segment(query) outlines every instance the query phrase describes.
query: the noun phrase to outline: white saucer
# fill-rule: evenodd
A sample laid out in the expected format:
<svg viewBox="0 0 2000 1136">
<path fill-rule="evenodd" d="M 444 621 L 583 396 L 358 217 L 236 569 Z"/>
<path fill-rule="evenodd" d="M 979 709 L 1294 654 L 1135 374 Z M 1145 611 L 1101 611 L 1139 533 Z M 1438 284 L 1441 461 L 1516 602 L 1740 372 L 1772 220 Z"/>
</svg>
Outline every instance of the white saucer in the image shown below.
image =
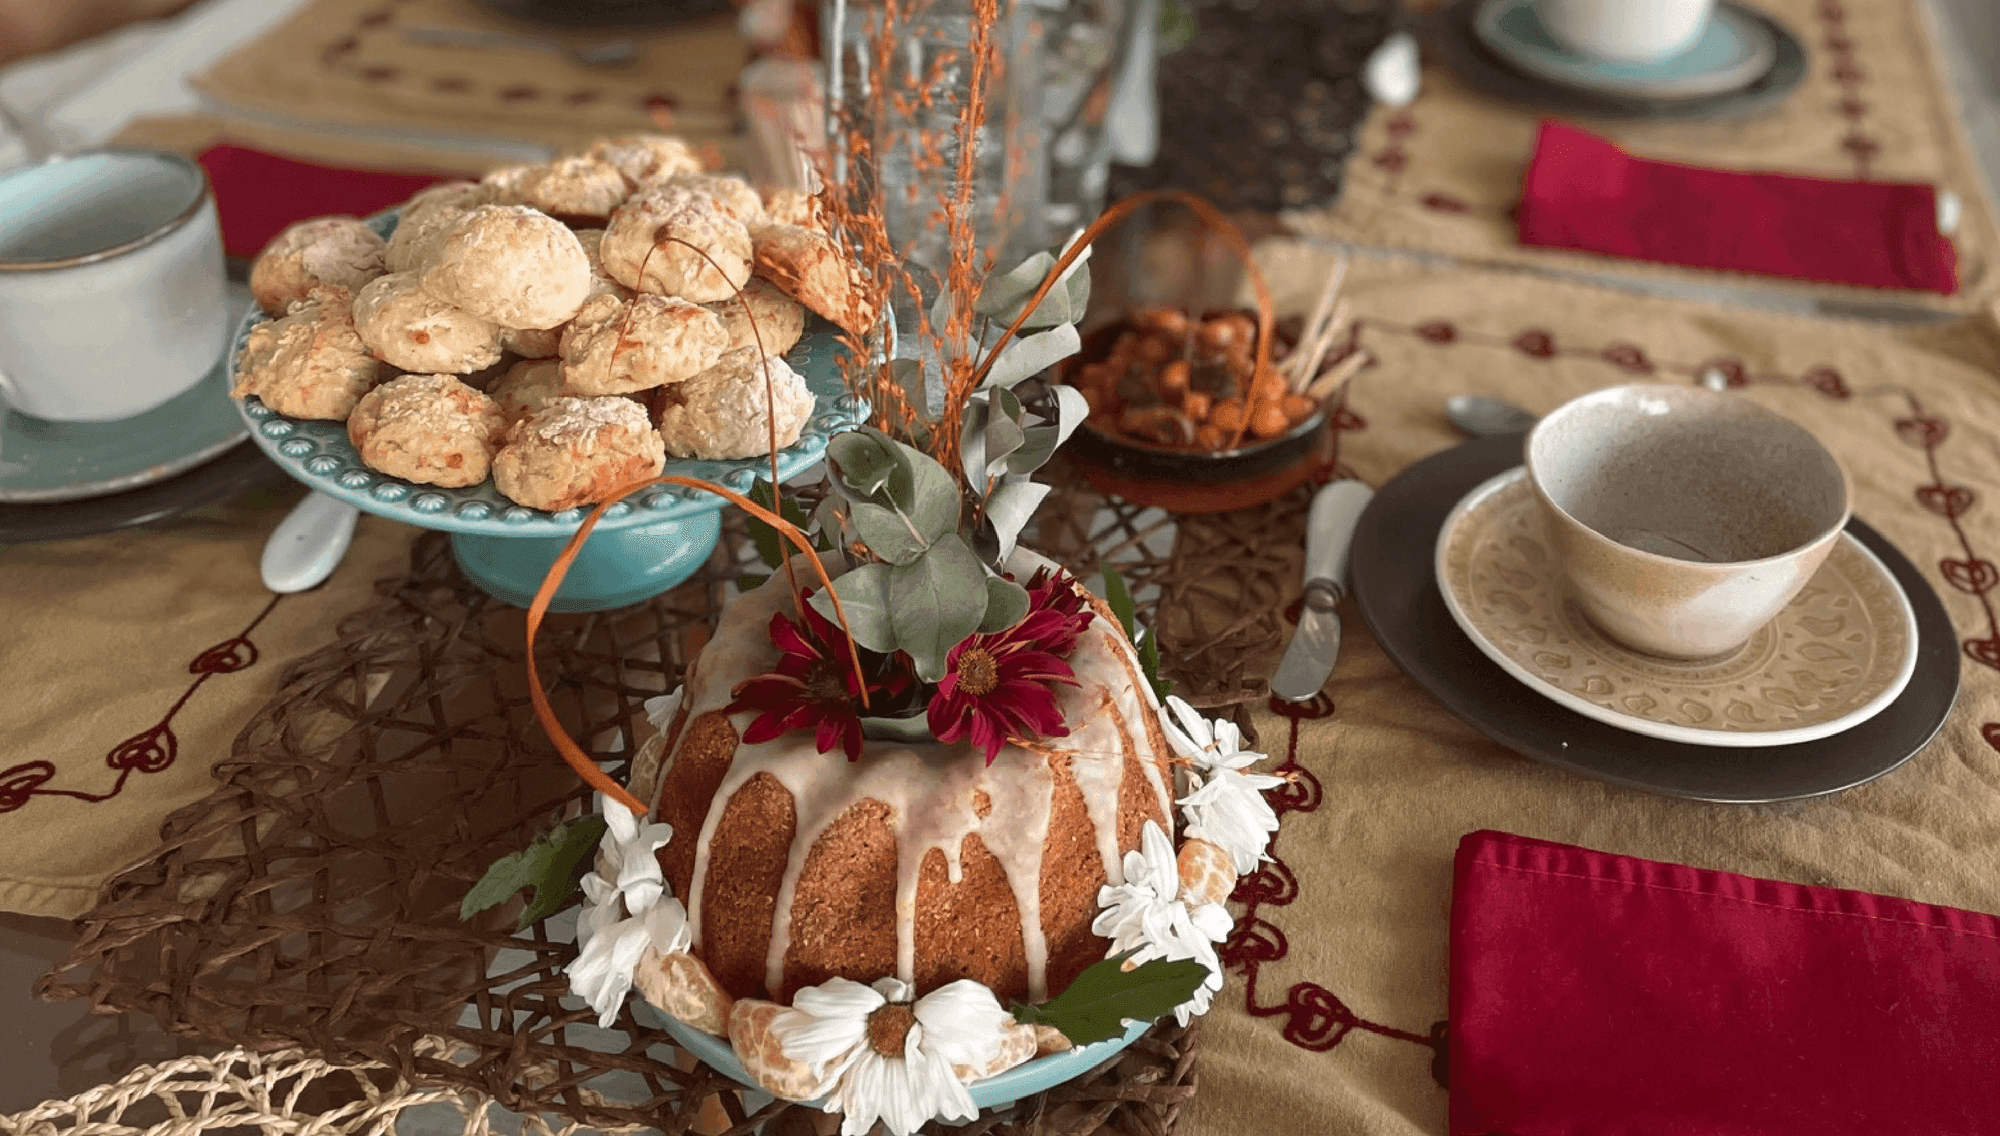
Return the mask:
<svg viewBox="0 0 2000 1136">
<path fill-rule="evenodd" d="M 1777 56 L 1775 38 L 1756 16 L 1726 1 L 1718 4 L 1695 40 L 1669 57 L 1649 63 L 1625 63 L 1583 56 L 1559 44 L 1543 24 L 1534 0 L 1485 0 L 1475 15 L 1474 30 L 1481 43 L 1513 65 L 1540 78 L 1577 87 L 1635 97 L 1673 99 L 1716 95 L 1742 89 L 1767 74 Z"/>
<path fill-rule="evenodd" d="M 1453 618 L 1481 652 L 1529 688 L 1578 713 L 1639 734 L 1692 744 L 1727 747 L 1788 745 L 1828 737 L 1865 721 L 1891 703 L 1909 682 L 1917 660 L 1915 612 L 1888 569 L 1851 534 L 1846 534 L 1800 596 L 1742 647 L 1716 659 L 1685 662 L 1644 655 L 1612 642 L 1591 626 L 1569 594 L 1542 532 L 1542 520 L 1523 469 L 1516 468 L 1482 483 L 1455 506 L 1440 530 L 1434 559 L 1438 585 Z"/>
</svg>

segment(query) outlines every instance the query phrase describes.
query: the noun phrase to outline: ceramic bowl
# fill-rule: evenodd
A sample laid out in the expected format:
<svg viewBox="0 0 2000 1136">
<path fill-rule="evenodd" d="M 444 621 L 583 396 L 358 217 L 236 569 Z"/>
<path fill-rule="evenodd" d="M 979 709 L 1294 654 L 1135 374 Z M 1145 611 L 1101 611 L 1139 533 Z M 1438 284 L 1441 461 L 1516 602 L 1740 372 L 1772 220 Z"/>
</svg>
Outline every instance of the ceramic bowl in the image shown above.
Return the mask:
<svg viewBox="0 0 2000 1136">
<path fill-rule="evenodd" d="M 214 197 L 202 167 L 180 155 L 142 150 L 106 149 L 74 153 L 0 173 L 0 388 L 11 407 L 40 419 L 68 422 L 110 422 L 145 413 L 184 393 L 208 375 L 224 351 L 228 328 L 223 253 Z"/>
<path fill-rule="evenodd" d="M 1739 647 L 1795 597 L 1830 553 L 1851 513 L 1851 492 L 1844 469 L 1816 438 L 1793 421 L 1740 396 L 1669 384 L 1634 384 L 1600 390 L 1573 400 L 1543 418 L 1528 435 L 1524 460 L 1554 557 L 1590 621 L 1617 642 L 1647 654 L 1678 659 L 1708 659 Z"/>
<path fill-rule="evenodd" d="M 1270 501 L 1307 482 L 1324 478 L 1332 468 L 1335 452 L 1328 424 L 1331 406 L 1324 404 L 1282 435 L 1218 453 L 1159 445 L 1098 429 L 1087 420 L 1072 435 L 1062 451 L 1087 481 L 1102 492 L 1139 504 L 1164 508 L 1177 513 L 1205 513 L 1240 509 Z M 1082 349 L 1058 369 L 1066 377 L 1082 366 L 1105 358 L 1117 336 L 1130 326 L 1123 319 L 1098 327 L 1084 337 Z"/>
</svg>

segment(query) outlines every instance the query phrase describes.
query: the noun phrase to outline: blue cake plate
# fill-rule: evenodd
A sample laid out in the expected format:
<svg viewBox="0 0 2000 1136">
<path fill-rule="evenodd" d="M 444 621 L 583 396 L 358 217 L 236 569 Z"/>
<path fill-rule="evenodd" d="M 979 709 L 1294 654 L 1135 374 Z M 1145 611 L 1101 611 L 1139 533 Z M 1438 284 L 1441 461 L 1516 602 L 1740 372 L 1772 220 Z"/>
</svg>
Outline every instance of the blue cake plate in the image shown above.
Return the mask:
<svg viewBox="0 0 2000 1136">
<path fill-rule="evenodd" d="M 1480 42 L 1510 63 L 1535 76 L 1574 87 L 1646 98 L 1670 99 L 1709 96 L 1742 89 L 1766 75 L 1776 59 L 1777 45 L 1769 29 L 1756 17 L 1728 0 L 1717 4 L 1710 19 L 1692 43 L 1665 59 L 1639 65 L 1583 56 L 1560 44 L 1542 22 L 1535 0 L 1485 0 L 1472 23 Z"/>
<path fill-rule="evenodd" d="M 981 1109 L 997 1109 L 1083 1076 L 1123 1051 L 1152 1027 L 1153 1022 L 1133 1022 L 1122 1036 L 1035 1059 L 967 1086 L 974 1105 Z M 765 1093 L 742 1065 L 728 1040 L 697 1029 L 657 1010 L 642 999 L 634 999 L 634 1010 L 664 1027 L 679 1045 L 713 1068 L 757 1093 Z M 811 1104 L 818 1108 L 823 1103 L 815 1100 Z"/>
<path fill-rule="evenodd" d="M 423 528 L 451 532 L 454 555 L 462 569 L 481 589 L 514 606 L 527 607 L 556 559 L 590 511 L 587 507 L 550 512 L 517 505 L 499 493 L 489 479 L 475 487 L 449 489 L 412 483 L 368 468 L 348 441 L 345 423 L 288 418 L 249 396 L 236 404 L 253 440 L 285 472 L 310 487 L 368 512 Z M 554 611 L 594 611 L 626 606 L 668 590 L 695 574 L 718 543 L 723 497 L 677 486 L 654 486 L 609 507 L 571 568 L 549 607 Z M 821 460 L 829 437 L 866 419 L 866 402 L 849 393 L 839 366 L 842 349 L 832 324 L 814 318 L 786 359 L 816 397 L 816 411 L 797 443 L 779 452 L 777 472 L 782 481 L 804 473 Z M 745 492 L 759 476 L 770 477 L 769 456 L 734 460 L 668 459 L 663 471 Z M 254 308 L 237 328 L 229 359 L 240 353 L 252 328 L 269 317 Z M 394 230 L 394 211 L 368 220 L 385 237 Z"/>
</svg>

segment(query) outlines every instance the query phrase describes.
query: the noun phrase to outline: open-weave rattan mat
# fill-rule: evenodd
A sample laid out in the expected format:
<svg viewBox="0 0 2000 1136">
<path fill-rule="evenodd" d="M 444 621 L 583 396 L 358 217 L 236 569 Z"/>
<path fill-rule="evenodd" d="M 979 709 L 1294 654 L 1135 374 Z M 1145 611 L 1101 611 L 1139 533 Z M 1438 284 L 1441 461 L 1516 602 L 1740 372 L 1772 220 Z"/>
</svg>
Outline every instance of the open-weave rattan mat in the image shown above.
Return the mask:
<svg viewBox="0 0 2000 1136">
<path fill-rule="evenodd" d="M 326 585 L 282 598 L 263 589 L 258 567 L 263 541 L 299 495 L 296 490 L 263 490 L 153 526 L 84 539 L 0 547 L 0 687 L 9 693 L 0 703 L 0 909 L 68 918 L 89 909 L 103 882 L 156 849 L 160 824 L 168 815 L 213 792 L 210 768 L 229 755 L 231 740 L 252 713 L 279 692 L 284 662 L 324 643 L 332 621 L 369 601 L 373 579 L 400 555 L 412 529 L 365 517 L 346 561 Z"/>
<path fill-rule="evenodd" d="M 613 1031 L 598 1031 L 581 1002 L 563 1000 L 573 931 L 561 916 L 513 937 L 509 913 L 461 925 L 458 900 L 490 861 L 583 804 L 584 795 L 531 718 L 522 663 L 522 613 L 482 597 L 460 575 L 441 536 L 425 535 L 414 544 L 410 569 L 378 603 L 323 631 L 326 645 L 287 668 L 281 689 L 249 721 L 211 796 L 169 818 L 159 851 L 105 888 L 66 970 L 44 982 L 44 992 L 156 1015 L 169 1031 L 260 1049 L 294 1047 L 341 1064 L 376 1062 L 409 1081 L 485 1093 L 506 1107 L 603 1127 L 642 1125 L 682 1133 L 725 1082 L 708 1070 L 679 1071 L 667 1034 L 628 1005 Z M 744 541 L 736 531 L 697 579 L 649 603 L 601 615 L 552 617 L 543 633 L 552 697 L 572 728 L 606 754 L 629 752 L 642 701 L 675 685 L 741 566 Z M 1037 1098 L 1014 1115 L 977 1121 L 964 1132 L 1168 1133 L 1193 1089 L 1193 1035 L 1165 1024 L 1109 1068 Z M 1060 512 L 1077 520 L 1047 526 L 1038 543 L 1081 571 L 1110 554 L 1147 593 L 1168 563 L 1149 542 L 1160 516 L 1129 508 L 1100 511 L 1101 499 L 1072 487 Z M 778 1103 L 748 1118 L 728 1093 L 723 1126 L 740 1136 L 758 1123 L 809 1111 Z M 1248 680 L 1228 665 L 1189 679 L 1225 691 Z"/>
<path fill-rule="evenodd" d="M 1541 115 L 1534 108 L 1482 95 L 1459 80 L 1436 55 L 1427 53 L 1419 98 L 1405 108 L 1376 107 L 1364 125 L 1335 203 L 1284 214 L 1295 231 L 1364 245 L 1450 255 L 1470 262 L 1523 266 L 1598 277 L 1744 286 L 1786 295 L 1857 304 L 1891 303 L 1940 310 L 1972 310 L 2000 292 L 2000 243 L 1991 206 L 1919 0 L 1756 0 L 1756 6 L 1782 22 L 1807 47 L 1810 71 L 1802 85 L 1779 106 L 1745 119 L 1663 123 L 1579 120 L 1579 125 L 1613 139 L 1640 156 L 1722 168 L 1785 171 L 1827 177 L 1926 182 L 1959 195 L 1965 209 L 1957 235 L 1961 292 L 1955 296 L 1814 284 L 1697 270 L 1519 245 L 1513 214 Z"/>
<path fill-rule="evenodd" d="M 586 67 L 557 52 L 534 48 L 427 44 L 406 39 L 407 28 L 523 31 L 472 0 L 311 0 L 296 15 L 192 81 L 202 93 L 226 107 L 298 121 L 495 135 L 565 148 L 603 135 L 655 128 L 655 110 L 667 111 L 676 131 L 696 141 L 726 142 L 738 134 L 728 94 L 747 58 L 731 13 L 665 29 L 627 33 L 570 33 L 544 28 L 529 29 L 536 37 L 580 45 L 627 37 L 640 49 L 636 62 L 616 67 Z"/>
</svg>

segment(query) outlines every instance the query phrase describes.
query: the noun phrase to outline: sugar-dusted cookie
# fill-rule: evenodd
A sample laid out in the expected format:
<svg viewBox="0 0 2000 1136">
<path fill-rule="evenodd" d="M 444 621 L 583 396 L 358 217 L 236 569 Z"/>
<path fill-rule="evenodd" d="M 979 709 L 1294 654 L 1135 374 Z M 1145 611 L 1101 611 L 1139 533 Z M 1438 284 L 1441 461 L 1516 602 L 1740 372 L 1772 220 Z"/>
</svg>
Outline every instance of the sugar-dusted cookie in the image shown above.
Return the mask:
<svg viewBox="0 0 2000 1136">
<path fill-rule="evenodd" d="M 361 338 L 378 357 L 404 372 L 466 374 L 489 367 L 502 358 L 501 330 L 497 325 L 447 303 L 421 289 L 416 273 L 389 273 L 372 281 L 353 298 L 354 325 Z"/>
<path fill-rule="evenodd" d="M 771 444 L 773 422 L 779 449 L 796 443 L 813 412 L 815 400 L 803 379 L 780 358 L 759 359 L 751 347 L 730 352 L 713 368 L 684 382 L 664 387 L 657 393 L 659 431 L 668 452 L 677 456 L 711 459 L 747 458 L 767 454 Z"/>
<path fill-rule="evenodd" d="M 504 445 L 493 461 L 493 474 L 498 491 L 521 505 L 554 511 L 602 501 L 619 488 L 660 475 L 666 456 L 660 439 L 639 403 L 620 397 L 558 397 L 508 429 Z"/>
<path fill-rule="evenodd" d="M 351 295 L 342 287 L 319 287 L 281 318 L 255 326 L 237 359 L 233 396 L 257 396 L 267 407 L 290 418 L 346 420 L 360 399 L 394 371 L 373 356 L 353 325 Z"/>
<path fill-rule="evenodd" d="M 769 223 L 786 224 L 824 231 L 826 224 L 822 203 L 817 196 L 797 189 L 786 188 L 775 190 L 763 198 L 765 218 Z"/>
<path fill-rule="evenodd" d="M 426 269 L 433 263 L 443 239 L 470 208 L 494 202 L 492 190 L 479 183 L 460 180 L 441 183 L 419 192 L 401 206 L 396 226 L 388 240 L 384 261 L 388 272 L 411 272 Z"/>
<path fill-rule="evenodd" d="M 579 395 L 621 394 L 684 381 L 718 363 L 729 343 L 723 318 L 699 305 L 672 297 L 638 294 L 628 301 L 607 295 L 592 298 L 564 332 L 561 354 L 563 382 Z"/>
<path fill-rule="evenodd" d="M 643 134 L 600 139 L 584 151 L 584 156 L 603 161 L 619 170 L 634 189 L 663 182 L 679 174 L 701 172 L 705 165 L 685 141 L 671 136 L 655 134 Z"/>
<path fill-rule="evenodd" d="M 601 160 L 586 156 L 573 156 L 526 168 L 512 179 L 511 196 L 516 202 L 562 218 L 606 218 L 629 194 L 631 187 L 617 168 Z"/>
<path fill-rule="evenodd" d="M 729 338 L 728 350 L 747 347 L 760 348 L 759 355 L 783 355 L 793 347 L 802 335 L 805 321 L 805 308 L 770 282 L 760 277 L 753 277 L 734 298 L 705 306 L 722 317 Z"/>
<path fill-rule="evenodd" d="M 472 486 L 485 480 L 507 424 L 494 400 L 449 375 L 417 374 L 394 379 L 375 388 L 357 404 L 348 420 L 348 437 L 365 464 L 373 469 L 410 481 L 450 488 Z"/>
<path fill-rule="evenodd" d="M 494 399 L 509 425 L 530 415 L 555 398 L 566 393 L 561 375 L 559 361 L 551 359 L 518 360 L 487 388 L 488 395 Z"/>
<path fill-rule="evenodd" d="M 736 176 L 701 173 L 684 173 L 674 177 L 666 184 L 684 187 L 708 195 L 724 213 L 747 225 L 764 222 L 766 218 L 763 197 L 746 181 Z"/>
<path fill-rule="evenodd" d="M 313 288 L 326 284 L 354 292 L 385 271 L 384 253 L 387 243 L 370 228 L 352 217 L 337 216 L 300 221 L 283 230 L 266 245 L 252 264 L 249 285 L 257 304 L 269 315 L 282 317 L 293 303 L 306 299 Z"/>
<path fill-rule="evenodd" d="M 444 239 L 434 264 L 420 276 L 424 290 L 452 305 L 507 328 L 545 329 L 559 325 L 574 315 L 590 292 L 591 274 L 588 257 L 574 234 L 562 222 L 525 206 L 484 205 L 469 211 Z"/>
<path fill-rule="evenodd" d="M 822 232 L 797 226 L 765 223 L 751 227 L 756 272 L 815 312 L 855 334 L 865 332 L 873 314 L 863 292 L 855 270 L 837 242 Z"/>
<path fill-rule="evenodd" d="M 679 297 L 699 303 L 733 297 L 749 277 L 752 246 L 749 231 L 742 223 L 722 210 L 711 195 L 683 186 L 668 184 L 633 196 L 615 211 L 607 226 L 600 253 L 604 269 L 618 283 L 638 291 Z"/>
<path fill-rule="evenodd" d="M 561 336 L 568 323 L 549 329 L 502 329 L 501 342 L 505 349 L 524 358 L 533 359 L 553 358 L 559 355 Z M 590 261 L 592 273 L 588 296 L 613 295 L 621 299 L 629 299 L 635 293 L 604 273 L 599 254 L 604 231 L 600 229 L 579 229 L 575 234 Z"/>
</svg>

